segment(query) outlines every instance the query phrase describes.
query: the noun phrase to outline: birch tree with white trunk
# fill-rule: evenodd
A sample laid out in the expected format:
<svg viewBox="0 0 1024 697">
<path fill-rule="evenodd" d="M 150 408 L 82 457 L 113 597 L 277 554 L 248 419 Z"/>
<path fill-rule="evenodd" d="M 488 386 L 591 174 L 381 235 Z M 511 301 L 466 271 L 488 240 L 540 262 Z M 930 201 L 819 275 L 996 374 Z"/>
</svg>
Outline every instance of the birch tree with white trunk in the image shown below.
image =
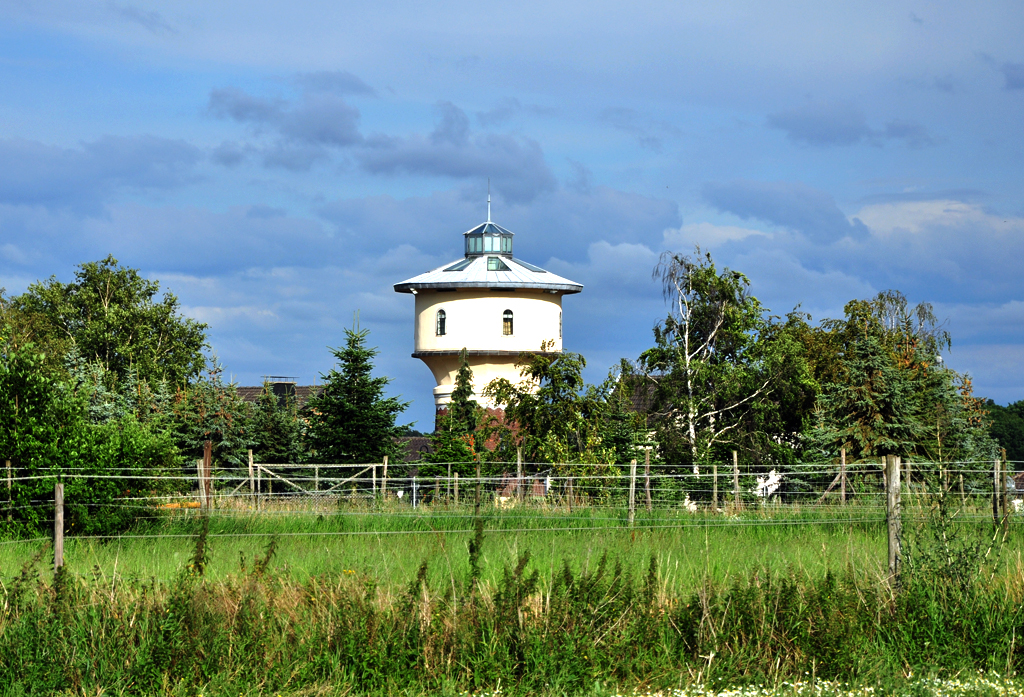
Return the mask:
<svg viewBox="0 0 1024 697">
<path fill-rule="evenodd" d="M 768 407 L 776 385 L 792 370 L 796 346 L 787 337 L 782 325 L 773 322 L 757 299 L 748 293 L 749 280 L 741 273 L 727 269 L 717 270 L 709 254 L 697 249 L 693 257 L 664 252 L 652 275 L 662 283 L 664 296 L 669 306 L 668 316 L 654 327 L 656 345 L 641 355 L 638 366 L 655 385 L 654 412 L 661 427 L 659 441 L 680 459 L 689 459 L 695 474 L 714 457 L 715 450 L 734 444 L 740 429 L 749 428 L 751 411 Z"/>
</svg>

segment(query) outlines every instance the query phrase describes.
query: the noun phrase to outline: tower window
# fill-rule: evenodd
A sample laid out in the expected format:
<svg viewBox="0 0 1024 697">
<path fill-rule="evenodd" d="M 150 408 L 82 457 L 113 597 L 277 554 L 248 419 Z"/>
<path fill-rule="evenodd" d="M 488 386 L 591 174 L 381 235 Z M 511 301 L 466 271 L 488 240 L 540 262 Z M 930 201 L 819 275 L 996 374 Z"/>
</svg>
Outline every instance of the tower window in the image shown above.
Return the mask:
<svg viewBox="0 0 1024 697">
<path fill-rule="evenodd" d="M 511 310 L 505 310 L 503 314 L 503 335 L 508 336 L 513 335 L 513 314 Z"/>
<path fill-rule="evenodd" d="M 436 336 L 442 336 L 446 334 L 446 312 L 443 310 L 438 310 L 436 316 Z"/>
</svg>

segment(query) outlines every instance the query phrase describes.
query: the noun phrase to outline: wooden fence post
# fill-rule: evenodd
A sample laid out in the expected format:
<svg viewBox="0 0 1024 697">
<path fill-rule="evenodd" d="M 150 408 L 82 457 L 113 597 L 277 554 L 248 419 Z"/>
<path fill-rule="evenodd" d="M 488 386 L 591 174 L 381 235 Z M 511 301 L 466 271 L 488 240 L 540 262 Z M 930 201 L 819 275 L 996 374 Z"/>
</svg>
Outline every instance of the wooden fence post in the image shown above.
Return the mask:
<svg viewBox="0 0 1024 697">
<path fill-rule="evenodd" d="M 476 466 L 476 481 L 475 504 L 475 510 L 474 515 L 478 517 L 480 513 L 481 495 L 481 466 L 478 459 Z"/>
<path fill-rule="evenodd" d="M 717 512 L 719 506 L 718 489 L 718 472 L 717 463 L 713 463 L 712 467 L 713 471 L 712 475 L 713 479 L 712 498 L 712 505 L 713 503 L 712 511 Z"/>
<path fill-rule="evenodd" d="M 6 477 L 9 502 L 7 520 L 11 521 L 12 517 L 11 508 L 13 505 L 13 481 L 11 459 L 6 459 Z"/>
<path fill-rule="evenodd" d="M 846 448 L 841 448 L 840 478 L 841 500 L 842 505 L 845 505 L 846 501 Z"/>
<path fill-rule="evenodd" d="M 412 506 L 414 510 L 417 506 L 417 480 L 416 476 L 412 476 Z"/>
<path fill-rule="evenodd" d="M 459 502 L 459 474 L 457 470 L 454 474 L 454 504 L 457 506 Z"/>
<path fill-rule="evenodd" d="M 319 464 L 314 464 L 314 491 L 317 492 L 319 491 Z"/>
<path fill-rule="evenodd" d="M 567 478 L 567 493 L 568 511 L 571 515 L 572 512 L 573 496 L 573 479 L 571 476 Z"/>
<path fill-rule="evenodd" d="M 203 479 L 202 484 L 204 491 L 207 510 L 212 507 L 212 490 L 211 481 L 212 459 L 212 441 L 208 440 L 204 444 L 203 469 Z"/>
<path fill-rule="evenodd" d="M 372 463 L 372 470 L 371 474 L 372 478 L 372 495 L 375 502 L 377 498 L 377 467 L 376 463 Z"/>
<path fill-rule="evenodd" d="M 646 506 L 648 512 L 651 513 L 653 508 L 652 503 L 652 499 L 650 483 L 650 449 L 648 448 L 645 452 L 645 465 L 644 469 Z"/>
<path fill-rule="evenodd" d="M 740 511 L 741 505 L 739 479 L 738 454 L 736 450 L 732 450 L 733 462 L 733 477 L 734 499 L 734 504 L 736 511 Z"/>
<path fill-rule="evenodd" d="M 61 568 L 64 564 L 64 484 L 61 482 L 56 482 L 54 489 L 54 497 L 55 495 L 54 508 L 55 517 L 54 524 L 54 565 L 55 571 Z"/>
<path fill-rule="evenodd" d="M 446 501 L 449 505 L 451 503 L 452 495 L 452 472 L 451 463 L 449 463 L 447 467 L 447 472 L 448 474 L 446 484 Z"/>
<path fill-rule="evenodd" d="M 521 500 L 523 497 L 523 484 L 522 480 L 523 476 L 522 451 L 521 447 L 517 447 L 517 468 L 516 491 L 517 499 Z"/>
<path fill-rule="evenodd" d="M 250 448 L 248 451 L 248 470 L 250 491 L 253 504 L 255 501 L 255 496 L 256 492 L 254 474 L 254 463 L 253 452 Z"/>
<path fill-rule="evenodd" d="M 381 498 L 386 499 L 387 476 L 388 466 L 388 456 L 386 454 L 383 458 L 382 469 Z"/>
<path fill-rule="evenodd" d="M 637 463 L 635 459 L 632 459 L 630 463 L 629 498 L 628 496 L 628 525 L 633 526 L 635 519 L 635 489 L 636 469 Z"/>
<path fill-rule="evenodd" d="M 203 461 L 201 458 L 196 460 L 197 474 L 197 487 L 201 510 L 206 508 L 205 490 L 203 484 Z"/>
<path fill-rule="evenodd" d="M 999 493 L 1001 488 L 1000 483 L 1000 461 L 998 457 L 993 462 L 993 486 L 992 501 L 993 519 L 996 526 L 1000 525 L 999 506 Z"/>
<path fill-rule="evenodd" d="M 901 552 L 902 527 L 901 512 L 901 489 L 900 485 L 901 467 L 900 458 L 890 455 L 885 457 L 886 467 L 886 515 L 888 535 L 888 568 L 890 581 L 899 586 L 902 557 Z"/>
<path fill-rule="evenodd" d="M 1001 468 L 1001 481 L 1000 492 L 1002 515 L 1002 523 L 1005 532 L 1008 530 L 1010 515 L 1008 478 L 1010 477 L 1005 447 L 1001 452 L 1002 467 Z"/>
</svg>

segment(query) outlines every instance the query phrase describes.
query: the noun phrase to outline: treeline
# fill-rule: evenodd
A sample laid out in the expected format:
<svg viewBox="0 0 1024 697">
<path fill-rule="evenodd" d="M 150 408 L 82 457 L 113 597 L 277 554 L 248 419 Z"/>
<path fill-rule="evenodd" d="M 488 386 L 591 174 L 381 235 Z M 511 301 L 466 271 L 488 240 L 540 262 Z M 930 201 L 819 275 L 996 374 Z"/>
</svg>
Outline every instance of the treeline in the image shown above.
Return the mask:
<svg viewBox="0 0 1024 697">
<path fill-rule="evenodd" d="M 345 348 L 333 351 L 341 366 L 324 376 L 324 386 L 302 411 L 294 402 L 281 403 L 268 389 L 254 405 L 243 400 L 208 351 L 207 326 L 182 315 L 177 297 L 169 293 L 159 294 L 159 284 L 110 258 L 78 266 L 73 282 L 63 283 L 55 278 L 33 284 L 21 295 L 10 297 L 0 291 L 0 460 L 17 485 L 8 488 L 0 529 L 9 534 L 30 534 L 46 527 L 49 508 L 37 504 L 52 498 L 53 476 L 78 475 L 66 478 L 66 518 L 69 529 L 82 534 L 107 532 L 129 526 L 136 520 L 140 506 L 112 505 L 112 501 L 185 489 L 190 485 L 180 475 L 191 476 L 207 441 L 211 442 L 216 469 L 246 469 L 250 448 L 262 463 L 325 461 L 336 463 L 378 461 L 401 450 L 396 438 L 404 432 L 394 421 L 407 404 L 382 394 L 389 379 L 370 375 L 374 350 L 366 347 L 366 331 L 349 331 Z"/>
<path fill-rule="evenodd" d="M 1024 457 L 1024 409 L 1021 402 L 1003 409 L 974 395 L 970 378 L 945 366 L 941 354 L 951 346 L 951 335 L 926 302 L 913 306 L 896 290 L 846 304 L 843 317 L 816 322 L 798 308 L 784 316 L 774 315 L 749 292 L 749 280 L 741 272 L 718 268 L 709 254 L 698 251 L 692 256 L 664 254 L 654 271 L 668 305 L 667 316 L 654 326 L 653 345 L 633 361 L 623 360 L 600 386 L 586 385 L 581 377 L 585 359 L 574 353 L 523 355 L 521 383 L 495 380 L 483 392 L 506 412 L 500 423 L 469 400 L 471 374 L 465 360 L 451 404 L 434 436 L 434 461 L 513 460 L 517 455 L 529 462 L 574 463 L 615 464 L 643 458 L 646 450 L 659 463 L 703 473 L 713 463 L 728 462 L 737 451 L 747 473 L 796 472 L 799 464 L 837 462 L 844 451 L 848 462 L 877 462 L 885 454 L 929 462 L 992 461 L 1004 446 L 1011 460 Z M 802 482 L 807 489 L 828 483 Z"/>
<path fill-rule="evenodd" d="M 846 304 L 843 318 L 816 322 L 798 309 L 784 316 L 774 315 L 749 293 L 749 281 L 741 272 L 717 268 L 710 255 L 698 251 L 692 256 L 665 254 L 654 271 L 668 303 L 668 314 L 654 326 L 652 345 L 634 360 L 622 360 L 599 386 L 583 381 L 584 357 L 574 353 L 522 355 L 520 381 L 495 380 L 481 392 L 504 411 L 501 419 L 475 402 L 471 372 L 464 359 L 451 400 L 431 436 L 432 450 L 416 468 L 420 474 L 473 473 L 478 465 L 489 475 L 507 470 L 507 462 L 572 463 L 567 473 L 581 473 L 650 456 L 653 462 L 697 472 L 738 452 L 747 472 L 794 471 L 799 463 L 836 461 L 843 449 L 849 462 L 874 461 L 889 453 L 923 461 L 992 460 L 1005 447 L 1011 460 L 1024 458 L 1024 402 L 1001 408 L 974 395 L 969 377 L 947 368 L 940 357 L 952 338 L 926 302 L 912 307 L 896 290 Z M 212 443 L 215 468 L 243 470 L 250 448 L 263 463 L 362 463 L 402 454 L 401 436 L 411 432 L 396 422 L 408 403 L 384 394 L 389 378 L 375 375 L 367 331 L 350 330 L 317 394 L 305 405 L 279 401 L 268 389 L 255 405 L 243 401 L 210 354 L 205 325 L 183 316 L 176 297 L 110 257 L 80 266 L 69 284 L 52 277 L 11 298 L 0 292 L 0 460 L 9 460 L 15 478 L 67 472 L 104 472 L 108 478 L 68 484 L 69 520 L 78 531 L 95 531 L 112 519 L 125 526 L 131 514 L 98 515 L 111 497 L 170 490 L 178 479 L 152 479 L 153 474 L 191 474 L 207 440 Z M 17 532 L 36 529 L 43 523 L 33 503 L 47 497 L 45 478 L 13 489 L 2 525 Z"/>
</svg>

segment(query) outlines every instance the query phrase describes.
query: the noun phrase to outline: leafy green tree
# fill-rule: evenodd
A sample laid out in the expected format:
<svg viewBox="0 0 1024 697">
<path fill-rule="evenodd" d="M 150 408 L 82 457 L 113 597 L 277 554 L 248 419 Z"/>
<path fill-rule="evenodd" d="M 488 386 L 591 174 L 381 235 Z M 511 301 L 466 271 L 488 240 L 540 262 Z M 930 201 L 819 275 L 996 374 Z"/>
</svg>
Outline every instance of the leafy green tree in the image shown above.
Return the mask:
<svg viewBox="0 0 1024 697">
<path fill-rule="evenodd" d="M 983 407 L 988 411 L 990 418 L 990 434 L 998 443 L 1000 447 L 1006 450 L 1008 460 L 1018 463 L 1024 461 L 1024 400 L 1018 401 L 1005 406 L 997 405 L 993 400 L 988 400 Z"/>
<path fill-rule="evenodd" d="M 321 376 L 324 382 L 323 389 L 307 403 L 304 413 L 308 421 L 305 441 L 314 461 L 325 463 L 363 463 L 380 462 L 384 456 L 395 457 L 400 453 L 401 447 L 397 440 L 406 429 L 395 424 L 397 416 L 407 408 L 409 403 L 394 397 L 384 397 L 384 391 L 391 379 L 384 377 L 373 377 L 373 359 L 379 351 L 366 346 L 367 330 L 346 330 L 346 344 L 343 349 L 330 349 L 338 362 L 338 367 Z"/>
<path fill-rule="evenodd" d="M 757 299 L 748 293 L 749 280 L 741 273 L 727 269 L 718 271 L 710 255 L 698 250 L 694 257 L 664 253 L 653 275 L 662 281 L 664 296 L 671 306 L 667 318 L 655 326 L 655 346 L 642 354 L 637 365 L 655 385 L 653 414 L 658 426 L 658 439 L 666 462 L 691 465 L 696 473 L 703 465 L 758 433 L 760 442 L 792 440 L 794 433 L 762 432 L 766 426 L 794 428 L 792 422 L 778 416 L 784 387 L 798 385 L 800 396 L 788 398 L 790 402 L 806 401 L 806 393 L 814 388 L 793 333 L 775 323 Z"/>
<path fill-rule="evenodd" d="M 547 344 L 542 344 L 541 353 L 523 353 L 519 364 L 522 380 L 515 384 L 504 378 L 494 379 L 486 387 L 483 393 L 504 409 L 504 423 L 500 431 L 495 457 L 508 462 L 516 457 L 516 448 L 521 448 L 525 461 L 558 463 L 611 464 L 617 460 L 616 450 L 605 442 L 604 417 L 607 412 L 606 393 L 583 382 L 582 371 L 587 363 L 582 355 L 575 353 L 546 353 Z"/>
<path fill-rule="evenodd" d="M 76 272 L 74 282 L 64 284 L 52 276 L 48 281 L 33 283 L 24 294 L 7 301 L 6 313 L 21 326 L 15 332 L 48 349 L 51 356 L 69 353 L 73 348 L 83 359 L 100 364 L 114 385 L 132 374 L 151 385 L 162 380 L 177 387 L 199 377 L 205 366 L 206 325 L 181 315 L 179 300 L 170 292 L 157 299 L 160 283 L 143 278 L 137 270 L 121 266 L 112 255 L 100 261 L 81 264 Z"/>
<path fill-rule="evenodd" d="M 43 354 L 30 342 L 15 347 L 9 340 L 11 332 L 3 326 L 0 342 L 0 454 L 11 462 L 14 484 L 2 506 L 7 514 L 0 518 L 0 529 L 11 535 L 37 534 L 47 528 L 51 509 L 40 501 L 52 500 L 54 482 L 65 479 L 66 519 L 67 531 L 88 534 L 104 534 L 121 531 L 134 523 L 141 509 L 122 500 L 140 492 L 157 493 L 173 488 L 173 482 L 149 478 L 169 470 L 176 450 L 170 434 L 147 427 L 127 412 L 97 423 L 89 419 L 88 395 L 71 384 L 65 376 L 48 364 Z"/>
</svg>

